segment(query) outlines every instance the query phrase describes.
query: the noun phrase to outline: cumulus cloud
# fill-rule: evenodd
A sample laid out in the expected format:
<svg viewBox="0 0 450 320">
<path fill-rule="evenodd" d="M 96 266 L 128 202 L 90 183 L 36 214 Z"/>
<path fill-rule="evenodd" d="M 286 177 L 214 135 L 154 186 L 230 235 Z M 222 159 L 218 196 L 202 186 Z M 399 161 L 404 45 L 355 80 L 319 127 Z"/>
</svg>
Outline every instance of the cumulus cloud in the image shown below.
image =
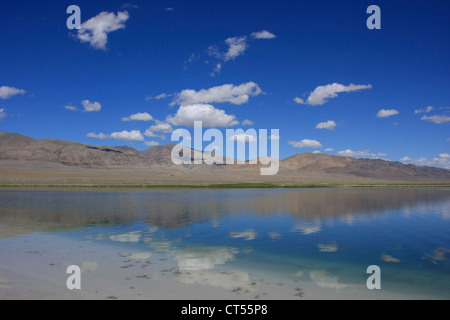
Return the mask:
<svg viewBox="0 0 450 320">
<path fill-rule="evenodd" d="M 228 102 L 233 104 L 240 105 L 248 102 L 250 96 L 258 96 L 262 91 L 256 82 L 248 82 L 237 86 L 231 84 L 227 84 L 197 91 L 190 89 L 186 89 L 177 94 L 175 100 L 170 104 L 173 105 L 177 104 L 184 105 L 188 105 L 200 103 L 221 103 Z"/>
<path fill-rule="evenodd" d="M 97 102 L 91 102 L 88 100 L 84 100 L 80 103 L 82 103 L 85 112 L 96 112 L 101 110 L 101 104 Z"/>
<path fill-rule="evenodd" d="M 421 117 L 421 120 L 429 121 L 437 124 L 441 124 L 445 123 L 450 122 L 450 116 L 446 115 L 439 115 L 427 116 L 425 115 Z"/>
<path fill-rule="evenodd" d="M 154 97 L 148 96 L 144 99 L 147 101 L 152 100 L 152 99 L 159 100 L 172 96 L 172 94 L 164 93 L 162 93 Z"/>
<path fill-rule="evenodd" d="M 160 136 L 156 134 L 152 131 L 149 129 L 147 129 L 144 134 L 145 136 L 149 137 L 153 137 L 157 138 L 155 137 L 160 137 Z"/>
<path fill-rule="evenodd" d="M 127 11 L 117 12 L 117 15 L 111 12 L 101 12 L 96 16 L 82 23 L 78 32 L 77 37 L 80 41 L 84 42 L 88 42 L 93 48 L 102 50 L 106 50 L 106 46 L 108 39 L 108 33 L 121 29 L 125 29 L 125 23 L 128 19 L 129 15 Z"/>
<path fill-rule="evenodd" d="M 160 145 L 160 143 L 155 141 L 146 141 L 143 143 L 147 146 L 151 146 L 149 147 L 156 146 Z"/>
<path fill-rule="evenodd" d="M 334 130 L 336 126 L 337 125 L 335 121 L 331 120 L 327 120 L 329 121 L 318 123 L 316 126 L 317 129 L 323 129 Z"/>
<path fill-rule="evenodd" d="M 388 155 L 385 153 L 374 153 L 369 151 L 371 150 L 358 151 L 354 151 L 350 149 L 346 149 L 348 150 L 339 151 L 337 154 L 342 156 L 357 157 L 375 158 L 384 157 Z"/>
<path fill-rule="evenodd" d="M 431 112 L 434 108 L 432 106 L 428 106 L 428 107 L 422 109 L 418 109 L 414 111 L 415 114 L 426 113 L 427 113 Z"/>
<path fill-rule="evenodd" d="M 153 117 L 149 114 L 145 112 L 143 113 L 139 113 L 133 114 L 127 117 L 122 117 L 122 121 L 149 121 L 153 120 Z"/>
<path fill-rule="evenodd" d="M 239 36 L 231 37 L 227 38 L 224 42 L 226 46 L 226 51 L 220 51 L 217 45 L 213 45 L 208 47 L 208 55 L 217 59 L 223 62 L 227 62 L 233 60 L 242 55 L 249 47 L 249 37 L 244 35 L 245 36 Z M 263 31 L 255 32 L 250 34 L 251 39 L 271 39 L 276 37 L 274 34 L 266 30 L 261 30 Z M 221 63 L 217 63 L 214 70 L 209 75 L 214 76 L 221 71 L 223 64 Z"/>
<path fill-rule="evenodd" d="M 166 119 L 166 121 L 173 125 L 180 126 L 193 126 L 195 121 L 202 121 L 202 125 L 205 127 L 229 127 L 240 123 L 235 119 L 235 115 L 230 115 L 226 114 L 224 110 L 217 109 L 213 106 L 209 104 L 199 104 L 184 105 L 180 106 L 180 107 L 175 115 L 169 115 Z"/>
<path fill-rule="evenodd" d="M 155 120 L 155 125 L 153 125 L 147 130 L 149 130 L 153 132 L 158 132 L 169 133 L 173 132 L 173 128 L 172 128 L 171 124 L 159 120 Z"/>
<path fill-rule="evenodd" d="M 208 54 L 224 61 L 225 62 L 232 60 L 239 56 L 243 54 L 248 47 L 247 40 L 247 36 L 238 36 L 234 37 L 230 37 L 225 40 L 225 43 L 228 47 L 226 52 L 222 53 L 218 50 L 217 46 L 210 46 L 208 50 Z"/>
<path fill-rule="evenodd" d="M 266 30 L 263 30 L 258 32 L 254 32 L 250 35 L 256 39 L 271 39 L 276 38 L 276 35 Z"/>
<path fill-rule="evenodd" d="M 111 138 L 120 140 L 133 141 L 144 141 L 144 138 L 140 131 L 136 130 L 128 131 L 125 130 L 120 132 L 114 132 L 110 134 Z"/>
<path fill-rule="evenodd" d="M 26 91 L 22 89 L 18 89 L 14 87 L 5 86 L 1 86 L 0 89 L 0 98 L 3 99 L 8 99 L 16 95 L 23 94 L 27 93 L 26 92 Z"/>
<path fill-rule="evenodd" d="M 247 119 L 241 122 L 242 126 L 250 126 L 254 125 L 254 122 L 250 120 Z"/>
<path fill-rule="evenodd" d="M 65 109 L 71 111 L 78 111 L 78 108 L 75 106 L 69 105 L 64 106 Z"/>
<path fill-rule="evenodd" d="M 271 134 L 272 135 L 268 136 L 268 139 L 271 140 L 279 140 L 280 138 L 280 136 Z"/>
<path fill-rule="evenodd" d="M 337 93 L 345 92 L 349 92 L 372 88 L 372 85 L 368 84 L 369 85 L 359 85 L 351 84 L 347 86 L 337 83 L 325 85 L 323 86 L 319 86 L 312 91 L 306 101 L 298 97 L 294 98 L 294 101 L 299 104 L 321 105 L 329 101 L 327 99 L 338 97 Z"/>
<path fill-rule="evenodd" d="M 436 157 L 432 159 L 431 160 L 423 157 L 419 158 L 411 158 L 407 156 L 404 157 L 400 159 L 401 162 L 418 166 L 425 166 L 438 167 L 448 169 L 450 169 L 450 154 L 446 153 L 441 153 Z"/>
<path fill-rule="evenodd" d="M 382 118 L 388 117 L 399 114 L 399 111 L 395 109 L 382 109 L 377 113 L 377 117 Z"/>
<path fill-rule="evenodd" d="M 246 134 L 237 134 L 230 137 L 231 142 L 232 141 L 241 142 L 239 143 L 244 143 L 249 142 L 249 143 L 258 141 L 257 140 L 257 138 L 252 135 Z"/>
<path fill-rule="evenodd" d="M 304 139 L 300 141 L 287 141 L 289 142 L 287 143 L 296 148 L 322 148 L 322 144 L 319 141 L 310 139 Z"/>
<path fill-rule="evenodd" d="M 323 150 L 326 152 L 331 152 L 335 149 L 331 148 L 327 148 Z"/>
<path fill-rule="evenodd" d="M 213 78 L 218 72 L 219 74 L 222 68 L 222 63 L 217 63 L 214 69 L 210 74 Z"/>
<path fill-rule="evenodd" d="M 232 60 L 239 56 L 243 54 L 246 49 L 248 48 L 247 42 L 247 38 L 246 36 L 243 36 L 239 37 L 231 37 L 225 40 L 225 42 L 228 46 L 228 48 L 227 52 L 223 55 L 223 60 L 226 61 Z"/>
<path fill-rule="evenodd" d="M 6 117 L 7 114 L 6 113 L 4 108 L 0 108 L 0 120 Z"/>
<path fill-rule="evenodd" d="M 110 137 L 110 135 L 102 133 L 97 133 L 99 134 L 93 133 L 89 133 L 85 136 L 91 138 L 93 138 L 102 139 L 100 140 L 109 139 Z"/>
</svg>

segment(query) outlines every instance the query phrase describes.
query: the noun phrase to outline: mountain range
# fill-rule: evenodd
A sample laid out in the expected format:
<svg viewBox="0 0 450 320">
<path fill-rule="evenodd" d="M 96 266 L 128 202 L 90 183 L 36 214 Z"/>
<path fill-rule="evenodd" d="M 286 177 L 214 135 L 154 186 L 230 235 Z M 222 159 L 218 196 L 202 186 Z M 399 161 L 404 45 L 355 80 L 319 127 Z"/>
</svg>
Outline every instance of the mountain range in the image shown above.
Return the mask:
<svg viewBox="0 0 450 320">
<path fill-rule="evenodd" d="M 14 133 L 0 132 L 0 184 L 65 183 L 73 183 L 138 184 L 193 183 L 244 183 L 273 182 L 291 184 L 322 181 L 331 182 L 353 181 L 418 182 L 448 182 L 450 178 L 450 170 L 441 168 L 420 166 L 379 159 L 366 159 L 317 153 L 300 153 L 284 159 L 280 159 L 278 174 L 271 176 L 260 176 L 261 164 L 254 165 L 250 164 L 211 165 L 203 164 L 177 165 L 172 163 L 171 154 L 174 143 L 152 147 L 142 152 L 128 146 L 106 147 L 54 139 L 44 139 L 40 140 Z M 201 157 L 201 151 L 191 150 L 191 159 Z"/>
</svg>

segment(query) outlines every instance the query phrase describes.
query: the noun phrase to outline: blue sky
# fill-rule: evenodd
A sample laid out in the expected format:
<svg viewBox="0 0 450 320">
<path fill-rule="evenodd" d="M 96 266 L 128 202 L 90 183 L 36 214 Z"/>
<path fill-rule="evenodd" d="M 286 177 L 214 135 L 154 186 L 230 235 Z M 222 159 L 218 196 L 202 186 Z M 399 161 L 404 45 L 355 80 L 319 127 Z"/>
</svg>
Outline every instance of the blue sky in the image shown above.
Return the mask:
<svg viewBox="0 0 450 320">
<path fill-rule="evenodd" d="M 448 1 L 221 1 L 69 1 L 20 1 L 3 0 L 0 4 L 0 130 L 19 133 L 37 138 L 54 138 L 98 145 L 128 145 L 143 151 L 153 144 L 170 143 L 171 129 L 190 128 L 191 119 L 199 118 L 212 127 L 231 128 L 280 129 L 280 157 L 284 158 L 300 152 L 314 152 L 380 158 L 417 164 L 450 167 L 450 5 Z M 374 3 L 381 8 L 381 30 L 368 30 L 366 8 Z M 81 29 L 69 30 L 66 25 L 68 5 L 77 4 L 81 10 Z"/>
</svg>

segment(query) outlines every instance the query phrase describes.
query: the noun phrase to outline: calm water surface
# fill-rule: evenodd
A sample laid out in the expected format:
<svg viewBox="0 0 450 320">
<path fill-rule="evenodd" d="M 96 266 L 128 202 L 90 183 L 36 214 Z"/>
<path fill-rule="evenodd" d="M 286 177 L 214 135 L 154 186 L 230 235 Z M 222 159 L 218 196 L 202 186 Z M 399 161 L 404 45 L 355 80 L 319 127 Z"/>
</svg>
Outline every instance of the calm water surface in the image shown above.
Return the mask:
<svg viewBox="0 0 450 320">
<path fill-rule="evenodd" d="M 61 282 L 61 286 L 45 288 L 49 296 L 65 289 L 65 267 L 70 263 L 82 264 L 83 275 L 101 274 L 112 288 L 121 277 L 131 281 L 131 271 L 135 270 L 134 277 L 151 278 L 162 286 L 177 279 L 186 287 L 197 285 L 219 289 L 237 299 L 242 298 L 379 298 L 409 295 L 413 297 L 450 299 L 450 189 L 310 189 L 278 190 L 160 190 L 117 191 L 113 190 L 49 191 L 0 191 L 0 298 L 13 298 L 25 295 L 20 289 L 39 293 L 38 284 L 22 284 L 11 276 L 14 272 L 41 279 L 51 279 L 52 274 Z M 378 265 L 381 269 L 381 289 L 374 293 L 366 287 L 368 265 Z M 207 292 L 196 288 L 188 298 L 208 299 Z M 151 298 L 171 297 L 170 291 L 160 294 L 152 290 Z M 118 286 L 115 293 L 118 298 L 124 295 L 125 286 Z M 137 284 L 125 288 L 131 292 L 137 288 Z M 100 291 L 85 285 L 93 293 Z M 136 294 L 146 298 L 144 290 Z M 96 285 L 92 275 L 91 287 Z M 174 291 L 173 298 L 180 297 Z"/>
</svg>

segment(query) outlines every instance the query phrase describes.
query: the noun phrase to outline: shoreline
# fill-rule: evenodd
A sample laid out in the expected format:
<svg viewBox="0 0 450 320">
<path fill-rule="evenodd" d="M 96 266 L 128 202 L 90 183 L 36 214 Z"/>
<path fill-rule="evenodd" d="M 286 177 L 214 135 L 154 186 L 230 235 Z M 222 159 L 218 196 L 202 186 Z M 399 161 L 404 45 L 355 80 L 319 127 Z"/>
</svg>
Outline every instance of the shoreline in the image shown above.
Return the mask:
<svg viewBox="0 0 450 320">
<path fill-rule="evenodd" d="M 29 189 L 33 190 L 64 189 L 127 189 L 127 190 L 134 189 L 142 190 L 151 189 L 209 189 L 213 190 L 222 189 L 303 189 L 326 188 L 450 188 L 450 183 L 404 183 L 401 182 L 397 183 L 305 183 L 297 184 L 275 183 L 211 183 L 167 184 L 8 184 L 0 185 L 0 190 L 23 190 Z"/>
</svg>

